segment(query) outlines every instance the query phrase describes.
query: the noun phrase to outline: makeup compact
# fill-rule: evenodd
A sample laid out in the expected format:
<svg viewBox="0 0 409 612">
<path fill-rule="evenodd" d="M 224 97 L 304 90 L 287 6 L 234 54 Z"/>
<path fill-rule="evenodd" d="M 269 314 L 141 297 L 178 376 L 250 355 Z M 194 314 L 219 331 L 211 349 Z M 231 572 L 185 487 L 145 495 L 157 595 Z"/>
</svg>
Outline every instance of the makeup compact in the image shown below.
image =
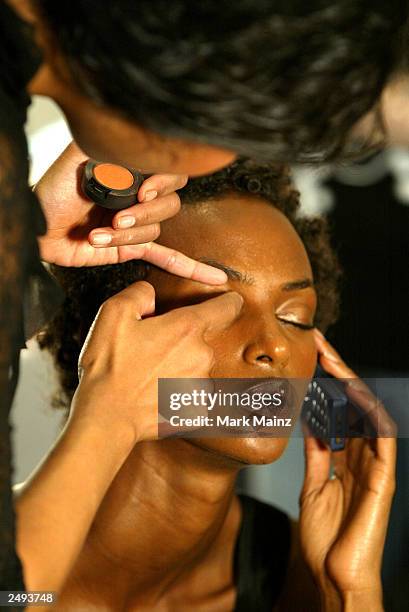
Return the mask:
<svg viewBox="0 0 409 612">
<path fill-rule="evenodd" d="M 118 210 L 125 209 L 137 203 L 137 193 L 144 180 L 143 174 L 133 169 L 110 163 L 100 162 L 89 159 L 84 168 L 82 179 L 82 189 L 85 195 L 99 205 L 105 208 L 113 210 Z"/>
</svg>

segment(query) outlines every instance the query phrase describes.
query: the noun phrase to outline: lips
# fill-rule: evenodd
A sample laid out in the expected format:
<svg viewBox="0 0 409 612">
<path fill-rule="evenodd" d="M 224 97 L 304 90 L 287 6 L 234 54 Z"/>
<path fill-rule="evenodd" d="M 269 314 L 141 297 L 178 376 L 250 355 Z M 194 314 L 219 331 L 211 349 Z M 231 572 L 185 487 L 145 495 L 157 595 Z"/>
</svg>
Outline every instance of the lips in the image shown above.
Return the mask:
<svg viewBox="0 0 409 612">
<path fill-rule="evenodd" d="M 305 395 L 304 390 L 309 382 L 300 379 L 276 378 L 271 378 L 213 379 L 213 389 L 215 404 L 212 400 L 208 415 L 212 421 L 211 435 L 226 435 L 250 437 L 288 437 L 298 416 L 302 401 Z"/>
<path fill-rule="evenodd" d="M 284 411 L 288 411 L 289 408 L 294 405 L 295 396 L 293 388 L 288 379 L 280 378 L 271 378 L 252 385 L 245 390 L 250 396 L 261 395 L 268 395 L 271 397 L 278 394 L 282 403 L 278 406 L 274 405 L 268 406 L 263 406 L 260 408 L 254 408 L 254 407 L 247 409 L 246 414 L 253 414 L 262 415 L 269 417 L 282 413 Z"/>
<path fill-rule="evenodd" d="M 289 437 L 299 415 L 304 397 L 308 381 L 303 379 L 272 378 L 249 386 L 245 391 L 251 395 L 268 393 L 271 397 L 275 394 L 279 394 L 281 401 L 281 405 L 277 406 L 266 406 L 257 410 L 252 408 L 247 409 L 247 415 L 256 415 L 270 420 L 262 424 L 256 424 L 252 429 L 254 434 L 258 437 Z"/>
</svg>

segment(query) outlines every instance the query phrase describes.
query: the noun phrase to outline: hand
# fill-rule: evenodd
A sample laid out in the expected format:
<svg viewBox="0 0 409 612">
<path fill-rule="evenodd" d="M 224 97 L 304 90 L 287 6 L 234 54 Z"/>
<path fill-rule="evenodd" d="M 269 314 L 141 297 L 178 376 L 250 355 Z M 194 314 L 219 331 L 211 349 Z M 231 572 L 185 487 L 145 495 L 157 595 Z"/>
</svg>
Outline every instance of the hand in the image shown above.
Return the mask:
<svg viewBox="0 0 409 612">
<path fill-rule="evenodd" d="M 138 199 L 140 203 L 122 211 L 110 211 L 96 205 L 83 195 L 80 187 L 82 170 L 88 157 L 72 142 L 36 185 L 35 191 L 41 203 L 47 222 L 47 234 L 39 238 L 40 255 L 44 261 L 64 266 L 82 267 L 120 263 L 133 259 L 143 259 L 174 274 L 209 284 L 223 284 L 227 278 L 223 271 L 193 260 L 176 251 L 154 243 L 160 232 L 160 222 L 174 216 L 180 210 L 180 200 L 175 190 L 182 188 L 187 183 L 187 175 L 154 175 L 145 180 L 138 192 Z M 133 226 L 125 226 L 128 219 L 134 219 Z M 102 236 L 107 237 L 108 243 L 102 241 Z"/>
<path fill-rule="evenodd" d="M 314 330 L 322 367 L 329 373 L 337 378 L 350 379 L 345 390 L 352 401 L 365 411 L 382 437 L 374 438 L 347 438 L 345 450 L 332 453 L 316 439 L 310 436 L 305 439 L 306 473 L 300 500 L 300 536 L 304 555 L 321 590 L 323 600 L 330 603 L 326 610 L 345 609 L 345 602 L 351 602 L 351 609 L 382 610 L 382 593 L 380 575 L 382 556 L 390 509 L 394 491 L 394 478 L 396 454 L 395 426 L 380 403 L 368 388 L 345 363 L 320 332 Z M 334 477 L 329 476 L 332 460 Z"/>
<path fill-rule="evenodd" d="M 221 331 L 230 325 L 239 315 L 243 301 L 240 295 L 233 292 L 224 294 L 196 305 L 179 308 L 159 316 L 151 316 L 155 307 L 154 288 L 143 280 L 128 287 L 105 302 L 101 308 L 90 331 L 80 356 L 79 365 L 81 376 L 79 386 L 74 397 L 70 420 L 92 423 L 105 429 L 109 437 L 114 427 L 122 427 L 123 431 L 131 431 L 135 442 L 158 438 L 158 378 L 208 378 L 213 365 L 213 351 L 206 341 L 206 333 Z"/>
</svg>

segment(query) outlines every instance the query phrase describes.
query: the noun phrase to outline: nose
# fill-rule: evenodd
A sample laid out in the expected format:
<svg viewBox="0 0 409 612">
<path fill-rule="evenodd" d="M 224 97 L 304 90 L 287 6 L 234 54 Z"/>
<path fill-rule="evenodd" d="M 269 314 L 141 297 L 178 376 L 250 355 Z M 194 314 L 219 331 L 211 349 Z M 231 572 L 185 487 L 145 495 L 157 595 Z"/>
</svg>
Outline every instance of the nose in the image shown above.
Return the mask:
<svg viewBox="0 0 409 612">
<path fill-rule="evenodd" d="M 271 368 L 283 368 L 288 364 L 290 357 L 290 347 L 286 338 L 278 333 L 273 335 L 266 336 L 252 342 L 245 348 L 243 356 L 245 362 L 249 365 L 259 367 L 264 369 Z"/>
</svg>

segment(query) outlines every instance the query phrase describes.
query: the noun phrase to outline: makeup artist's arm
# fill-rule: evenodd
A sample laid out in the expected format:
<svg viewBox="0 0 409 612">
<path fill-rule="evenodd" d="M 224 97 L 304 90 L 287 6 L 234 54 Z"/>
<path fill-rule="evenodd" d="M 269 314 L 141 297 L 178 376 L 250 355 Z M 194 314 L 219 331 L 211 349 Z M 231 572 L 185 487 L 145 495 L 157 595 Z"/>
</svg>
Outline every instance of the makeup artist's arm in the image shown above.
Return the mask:
<svg viewBox="0 0 409 612">
<path fill-rule="evenodd" d="M 238 316 L 242 305 L 242 299 L 237 293 L 227 293 L 199 304 L 178 309 L 159 316 L 141 318 L 154 312 L 154 290 L 147 282 L 140 282 L 129 287 L 106 302 L 100 310 L 88 337 L 80 361 L 81 381 L 74 397 L 69 420 L 55 447 L 18 493 L 16 502 L 17 522 L 17 548 L 24 567 L 25 582 L 28 590 L 59 591 L 64 583 L 84 541 L 100 503 L 113 479 L 135 444 L 143 440 L 155 439 L 158 434 L 157 379 L 161 377 L 208 377 L 213 364 L 213 351 L 204 339 L 207 331 L 224 329 Z"/>
<path fill-rule="evenodd" d="M 180 210 L 180 199 L 176 191 L 187 183 L 187 175 L 154 175 L 145 180 L 138 193 L 139 204 L 115 213 L 97 206 L 83 196 L 80 187 L 80 176 L 87 157 L 73 141 L 45 174 L 35 187 L 36 194 L 39 199 L 47 221 L 47 233 L 39 239 L 41 257 L 44 261 L 64 266 L 82 267 L 120 263 L 133 259 L 143 259 L 174 274 L 209 284 L 224 284 L 227 276 L 222 271 L 191 259 L 182 254 L 154 242 L 160 232 L 160 222 L 174 216 Z"/>
</svg>

